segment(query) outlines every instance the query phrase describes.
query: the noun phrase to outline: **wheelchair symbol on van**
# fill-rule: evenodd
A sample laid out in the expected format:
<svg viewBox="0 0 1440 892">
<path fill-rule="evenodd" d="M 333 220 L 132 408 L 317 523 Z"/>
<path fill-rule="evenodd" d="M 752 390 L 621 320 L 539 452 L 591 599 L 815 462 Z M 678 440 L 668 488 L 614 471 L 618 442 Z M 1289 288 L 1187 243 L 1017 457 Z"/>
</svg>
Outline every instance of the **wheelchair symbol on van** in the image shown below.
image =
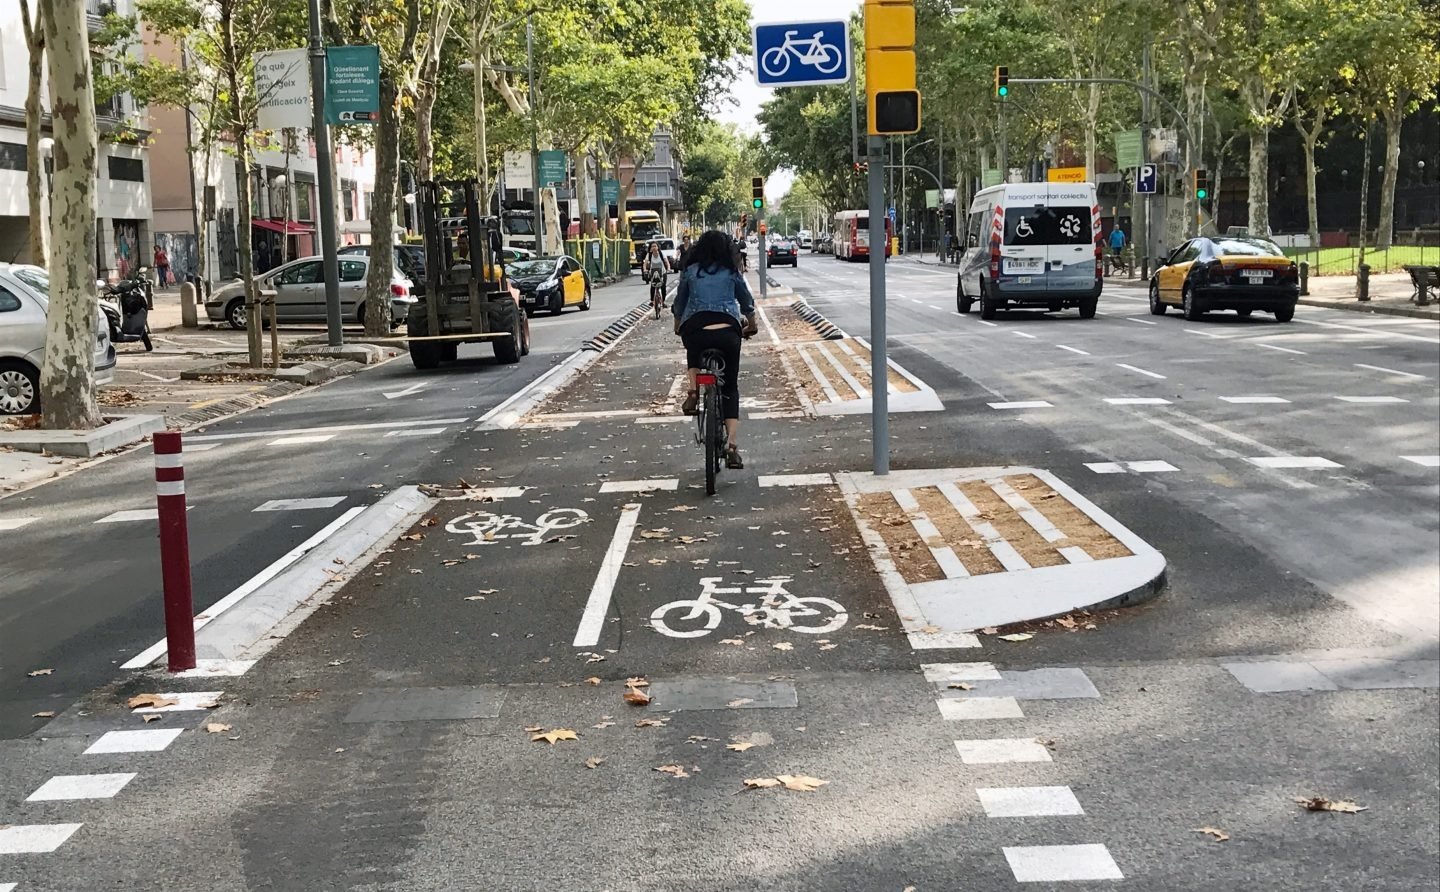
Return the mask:
<svg viewBox="0 0 1440 892">
<path fill-rule="evenodd" d="M 1016 236 L 1020 238 L 1029 238 L 1035 233 L 1027 218 L 1022 216 L 1017 224 L 1015 232 Z"/>
</svg>

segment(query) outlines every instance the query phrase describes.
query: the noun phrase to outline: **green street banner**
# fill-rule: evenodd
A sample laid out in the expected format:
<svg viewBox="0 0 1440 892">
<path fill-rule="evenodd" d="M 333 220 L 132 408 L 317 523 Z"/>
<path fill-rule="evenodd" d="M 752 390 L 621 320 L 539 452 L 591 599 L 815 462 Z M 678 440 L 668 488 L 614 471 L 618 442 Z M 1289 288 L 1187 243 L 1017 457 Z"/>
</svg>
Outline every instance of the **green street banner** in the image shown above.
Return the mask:
<svg viewBox="0 0 1440 892">
<path fill-rule="evenodd" d="M 606 205 L 618 204 L 620 192 L 620 184 L 618 180 L 614 179 L 603 179 L 601 182 L 601 202 Z"/>
<path fill-rule="evenodd" d="M 982 171 L 982 188 L 987 188 L 991 186 L 999 185 L 1004 181 L 1000 169 L 987 168 Z"/>
<path fill-rule="evenodd" d="M 542 187 L 558 184 L 565 184 L 567 180 L 567 167 L 565 151 L 559 150 L 543 150 L 539 153 L 539 176 Z"/>
<path fill-rule="evenodd" d="M 1117 131 L 1113 136 L 1117 166 L 1122 170 L 1140 167 L 1143 163 L 1142 152 L 1142 130 Z"/>
<path fill-rule="evenodd" d="M 327 48 L 325 115 L 328 124 L 373 124 L 378 122 L 380 107 L 379 77 L 380 73 L 380 56 L 378 46 L 367 45 L 363 46 L 335 46 Z"/>
</svg>

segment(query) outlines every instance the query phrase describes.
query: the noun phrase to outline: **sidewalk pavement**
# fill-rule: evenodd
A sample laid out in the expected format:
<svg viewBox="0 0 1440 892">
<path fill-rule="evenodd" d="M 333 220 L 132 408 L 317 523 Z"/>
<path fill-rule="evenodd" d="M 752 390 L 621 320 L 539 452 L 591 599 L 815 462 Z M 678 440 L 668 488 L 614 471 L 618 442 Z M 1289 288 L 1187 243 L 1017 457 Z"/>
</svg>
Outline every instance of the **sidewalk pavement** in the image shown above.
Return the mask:
<svg viewBox="0 0 1440 892">
<path fill-rule="evenodd" d="M 1422 307 L 1411 302 L 1413 287 L 1408 273 L 1394 273 L 1372 274 L 1369 280 L 1370 301 L 1361 303 L 1356 297 L 1356 278 L 1348 275 L 1338 276 L 1310 277 L 1308 285 L 1309 295 L 1300 299 L 1300 304 L 1383 314 L 1435 319 L 1440 319 L 1440 298 L 1433 297 L 1430 306 Z"/>
</svg>

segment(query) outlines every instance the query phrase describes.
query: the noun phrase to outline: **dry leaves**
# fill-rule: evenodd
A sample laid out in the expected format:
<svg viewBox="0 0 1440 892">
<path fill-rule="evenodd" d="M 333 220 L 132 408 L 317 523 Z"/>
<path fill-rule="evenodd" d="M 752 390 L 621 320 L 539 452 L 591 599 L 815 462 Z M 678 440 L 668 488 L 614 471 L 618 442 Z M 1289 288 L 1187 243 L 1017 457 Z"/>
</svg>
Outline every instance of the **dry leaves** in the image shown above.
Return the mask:
<svg viewBox="0 0 1440 892">
<path fill-rule="evenodd" d="M 855 629 L 860 630 L 887 631 L 887 627 L 871 624 L 859 624 L 852 627 Z"/>
<path fill-rule="evenodd" d="M 741 639 L 732 638 L 730 639 L 722 639 L 717 642 L 722 645 L 742 646 L 745 642 Z"/>
<path fill-rule="evenodd" d="M 603 681 L 598 677 L 592 676 L 584 679 L 585 683 L 594 686 L 600 685 Z"/>
<path fill-rule="evenodd" d="M 668 723 L 669 718 L 647 718 L 636 721 L 634 726 L 637 728 L 662 727 Z"/>
<path fill-rule="evenodd" d="M 28 677 L 35 677 L 47 676 L 54 673 L 54 668 L 45 668 L 43 669 L 38 669 L 27 672 Z"/>
<path fill-rule="evenodd" d="M 141 708 L 161 708 L 180 704 L 179 699 L 151 693 L 133 696 L 127 702 L 127 706 L 132 709 Z"/>
<path fill-rule="evenodd" d="M 827 784 L 828 781 L 804 775 L 780 775 L 772 778 L 757 778 L 745 779 L 741 782 L 746 789 L 764 789 L 778 787 L 800 792 L 814 792 L 821 786 Z"/>
<path fill-rule="evenodd" d="M 682 766 L 673 764 L 656 767 L 652 770 L 681 779 L 690 777 L 690 775 Z"/>
<path fill-rule="evenodd" d="M 574 730 L 560 728 L 545 732 L 534 733 L 531 738 L 532 742 L 542 740 L 552 745 L 561 740 L 572 741 L 578 740 L 578 736 Z"/>
<path fill-rule="evenodd" d="M 1011 642 L 1021 642 L 1029 640 L 1035 636 L 1031 633 L 1012 633 L 998 636 L 1000 640 Z"/>
<path fill-rule="evenodd" d="M 1192 832 L 1210 835 L 1218 842 L 1223 842 L 1230 839 L 1230 835 L 1221 829 L 1207 826 L 1208 827 L 1194 828 Z"/>
<path fill-rule="evenodd" d="M 415 533 L 403 535 L 399 539 L 411 541 L 418 541 L 424 539 L 424 533 Z"/>
<path fill-rule="evenodd" d="M 153 713 L 141 716 L 142 721 L 147 724 L 153 722 L 162 720 L 162 716 Z"/>
<path fill-rule="evenodd" d="M 726 704 L 727 708 L 739 708 L 754 702 L 753 698 L 738 698 L 730 701 Z"/>
<path fill-rule="evenodd" d="M 793 645 L 788 642 L 780 642 L 772 645 L 773 650 L 788 651 L 793 650 Z"/>
<path fill-rule="evenodd" d="M 590 757 L 585 760 L 584 764 L 587 769 L 594 769 L 604 763 L 605 759 L 602 757 Z"/>
<path fill-rule="evenodd" d="M 640 535 L 645 539 L 662 539 L 669 535 L 671 530 L 667 528 L 660 528 L 652 530 L 643 530 Z"/>
<path fill-rule="evenodd" d="M 965 682 L 951 682 L 946 686 L 951 689 L 966 690 L 973 690 L 974 686 Z"/>
<path fill-rule="evenodd" d="M 1308 811 L 1322 811 L 1353 814 L 1368 810 L 1368 806 L 1361 806 L 1354 802 L 1346 800 L 1333 800 L 1320 796 L 1316 796 L 1307 798 L 1301 797 L 1294 799 L 1301 807 Z"/>
<path fill-rule="evenodd" d="M 32 718 L 51 718 L 55 716 L 57 712 L 51 711 L 43 711 L 32 714 Z"/>
<path fill-rule="evenodd" d="M 205 725 L 206 732 L 214 734 L 225 733 L 232 730 L 232 726 L 228 724 L 216 722 L 210 722 Z"/>
<path fill-rule="evenodd" d="M 775 787 L 780 785 L 780 781 L 774 778 L 752 778 L 742 780 L 743 786 L 747 789 L 761 789 Z"/>
<path fill-rule="evenodd" d="M 645 706 L 651 702 L 651 695 L 642 689 L 649 686 L 649 681 L 641 677 L 633 677 L 626 680 L 626 689 L 623 698 L 626 703 L 636 706 Z"/>
<path fill-rule="evenodd" d="M 755 744 L 750 742 L 739 742 L 735 743 L 726 744 L 726 749 L 729 750 L 739 752 L 743 752 L 755 746 Z"/>
</svg>

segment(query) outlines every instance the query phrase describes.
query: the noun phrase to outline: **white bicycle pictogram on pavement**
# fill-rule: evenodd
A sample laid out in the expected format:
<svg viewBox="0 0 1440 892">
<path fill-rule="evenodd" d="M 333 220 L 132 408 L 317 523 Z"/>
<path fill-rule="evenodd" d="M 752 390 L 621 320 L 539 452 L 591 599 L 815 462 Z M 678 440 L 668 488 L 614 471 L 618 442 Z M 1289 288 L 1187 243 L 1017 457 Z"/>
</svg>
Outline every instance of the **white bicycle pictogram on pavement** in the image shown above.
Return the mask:
<svg viewBox="0 0 1440 892">
<path fill-rule="evenodd" d="M 768 49 L 760 56 L 761 67 L 768 76 L 778 78 L 785 75 L 791 63 L 790 55 L 794 55 L 801 64 L 813 67 L 818 73 L 828 75 L 838 70 L 844 58 L 838 46 L 822 42 L 823 31 L 818 31 L 809 39 L 797 40 L 798 31 L 786 31 L 784 42 L 779 46 Z"/>
<path fill-rule="evenodd" d="M 651 614 L 651 625 L 657 631 L 670 637 L 685 638 L 703 637 L 717 628 L 722 618 L 722 610 L 732 610 L 744 616 L 747 622 L 767 628 L 784 629 L 809 634 L 824 634 L 842 628 L 849 618 L 845 608 L 835 601 L 822 597 L 795 597 L 784 588 L 792 577 L 779 576 L 759 580 L 753 585 L 720 587 L 721 577 L 701 578 L 702 590 L 698 598 L 674 601 L 660 606 Z M 720 600 L 719 596 L 738 596 L 743 595 L 760 595 L 760 602 L 736 604 Z M 681 610 L 681 615 L 666 616 Z"/>
<path fill-rule="evenodd" d="M 518 516 L 480 512 L 462 515 L 449 522 L 445 530 L 458 535 L 472 535 L 475 541 L 466 544 L 483 545 L 494 544 L 503 540 L 529 546 L 541 544 L 555 531 L 572 528 L 588 521 L 590 516 L 581 509 L 561 508 L 550 510 L 539 516 L 534 523 L 528 523 Z"/>
</svg>

